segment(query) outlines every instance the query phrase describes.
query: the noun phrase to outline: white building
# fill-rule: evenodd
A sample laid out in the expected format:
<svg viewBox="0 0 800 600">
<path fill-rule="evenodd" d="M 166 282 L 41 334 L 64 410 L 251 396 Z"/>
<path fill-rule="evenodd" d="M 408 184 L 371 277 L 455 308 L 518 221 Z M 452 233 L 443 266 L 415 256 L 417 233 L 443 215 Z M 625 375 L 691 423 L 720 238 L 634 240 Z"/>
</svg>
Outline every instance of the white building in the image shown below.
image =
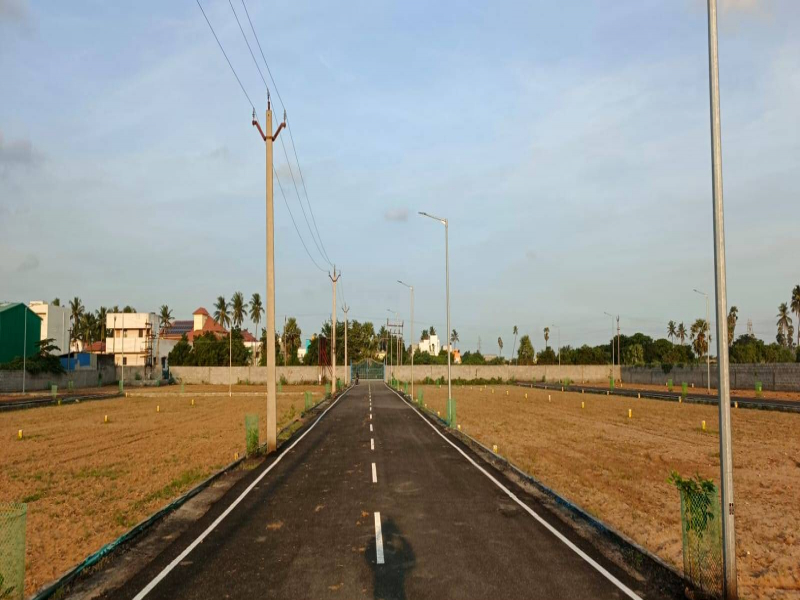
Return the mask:
<svg viewBox="0 0 800 600">
<path fill-rule="evenodd" d="M 139 366 L 154 366 L 158 331 L 158 321 L 155 313 L 107 313 L 106 329 L 109 335 L 106 340 L 106 352 L 114 355 L 114 365 Z M 165 348 L 161 348 L 162 354 Z"/>
<path fill-rule="evenodd" d="M 54 305 L 43 301 L 30 301 L 29 308 L 42 319 L 41 330 L 41 340 L 48 339 L 54 339 L 53 344 L 59 348 L 59 353 L 63 354 L 68 353 L 70 320 L 70 312 L 68 308 Z"/>
<path fill-rule="evenodd" d="M 438 355 L 441 350 L 441 344 L 439 340 L 438 335 L 434 334 L 423 340 L 418 344 L 419 351 L 422 353 L 427 353 L 434 356 Z"/>
</svg>

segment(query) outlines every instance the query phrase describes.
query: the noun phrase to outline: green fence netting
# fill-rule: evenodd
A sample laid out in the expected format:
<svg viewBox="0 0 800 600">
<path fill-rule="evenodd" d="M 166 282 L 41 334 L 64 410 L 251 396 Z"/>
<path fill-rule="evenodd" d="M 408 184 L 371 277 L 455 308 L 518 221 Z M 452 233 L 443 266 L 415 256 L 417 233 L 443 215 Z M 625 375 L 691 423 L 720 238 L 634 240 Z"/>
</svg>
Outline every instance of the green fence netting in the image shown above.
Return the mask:
<svg viewBox="0 0 800 600">
<path fill-rule="evenodd" d="M 423 405 L 423 401 L 424 395 L 422 390 L 418 390 L 417 399 L 419 405 L 421 406 Z"/>
<path fill-rule="evenodd" d="M 448 425 L 452 428 L 456 427 L 457 420 L 456 413 L 456 403 L 455 399 L 450 398 L 447 402 L 447 421 Z"/>
<path fill-rule="evenodd" d="M 258 414 L 247 414 L 245 417 L 246 443 L 246 451 L 248 455 L 256 453 L 259 447 L 259 437 Z"/>
<path fill-rule="evenodd" d="M 0 600 L 22 600 L 24 596 L 25 564 L 25 544 L 27 508 L 26 504 L 10 503 L 0 503 Z"/>
<path fill-rule="evenodd" d="M 685 400 L 686 399 L 688 391 L 688 386 L 686 382 L 682 382 L 682 396 Z"/>
<path fill-rule="evenodd" d="M 306 391 L 305 393 L 304 391 L 304 399 L 305 401 L 304 410 L 307 411 L 311 409 L 313 405 L 312 398 L 312 394 L 310 391 Z"/>
<path fill-rule="evenodd" d="M 692 582 L 697 589 L 714 596 L 722 595 L 722 560 L 720 504 L 717 486 L 709 482 L 706 486 L 680 489 L 681 506 L 682 539 L 685 576 Z"/>
</svg>

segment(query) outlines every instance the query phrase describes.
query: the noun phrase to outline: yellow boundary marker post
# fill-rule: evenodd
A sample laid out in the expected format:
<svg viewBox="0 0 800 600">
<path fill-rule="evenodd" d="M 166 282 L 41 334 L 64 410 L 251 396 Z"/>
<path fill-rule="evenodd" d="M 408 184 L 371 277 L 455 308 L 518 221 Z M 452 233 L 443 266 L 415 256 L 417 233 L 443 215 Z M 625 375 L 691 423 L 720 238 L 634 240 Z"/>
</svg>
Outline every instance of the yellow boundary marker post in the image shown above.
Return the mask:
<svg viewBox="0 0 800 600">
<path fill-rule="evenodd" d="M 702 431 L 706 431 L 706 422 L 704 419 L 702 422 Z"/>
<path fill-rule="evenodd" d="M 550 403 L 551 399 L 551 395 L 548 394 L 548 400 Z"/>
<path fill-rule="evenodd" d="M 581 404 L 581 408 L 584 409 L 585 407 L 585 402 L 582 402 Z"/>
<path fill-rule="evenodd" d="M 109 423 L 108 415 L 105 415 L 104 418 L 104 423 Z"/>
<path fill-rule="evenodd" d="M 629 409 L 628 412 L 628 417 L 629 419 L 632 418 L 632 409 Z"/>
<path fill-rule="evenodd" d="M 23 439 L 23 431 L 21 428 L 18 432 L 18 439 L 21 440 Z"/>
<path fill-rule="evenodd" d="M 498 452 L 498 448 L 496 444 L 492 447 L 493 453 L 497 454 Z"/>
<path fill-rule="evenodd" d="M 195 406 L 195 401 L 193 398 L 191 401 L 191 405 L 192 407 Z"/>
<path fill-rule="evenodd" d="M 736 401 L 735 404 L 735 408 L 739 409 L 738 408 L 738 401 Z"/>
<path fill-rule="evenodd" d="M 160 405 L 157 405 L 157 412 L 160 412 Z"/>
</svg>

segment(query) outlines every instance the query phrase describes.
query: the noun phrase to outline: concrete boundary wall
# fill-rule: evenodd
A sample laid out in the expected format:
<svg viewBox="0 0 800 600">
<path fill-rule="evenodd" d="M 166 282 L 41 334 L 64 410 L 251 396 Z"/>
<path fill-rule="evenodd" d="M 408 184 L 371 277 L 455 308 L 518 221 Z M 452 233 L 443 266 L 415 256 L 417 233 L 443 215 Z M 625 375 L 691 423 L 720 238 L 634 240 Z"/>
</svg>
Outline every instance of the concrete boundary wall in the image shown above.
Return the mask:
<svg viewBox="0 0 800 600">
<path fill-rule="evenodd" d="M 451 370 L 452 379 L 472 380 L 477 379 L 494 379 L 528 381 L 558 381 L 566 379 L 579 383 L 603 382 L 607 383 L 612 374 L 612 365 L 544 365 L 522 366 L 500 365 L 452 365 Z M 428 378 L 434 379 L 447 378 L 447 365 L 414 365 L 414 381 L 418 382 Z M 386 367 L 386 379 L 390 377 L 393 369 L 396 378 L 406 382 L 411 380 L 411 365 Z M 613 366 L 613 374 L 615 379 L 619 379 L 619 366 Z"/>
<path fill-rule="evenodd" d="M 800 363 L 778 363 L 774 364 L 730 364 L 730 381 L 732 389 L 754 390 L 756 382 L 761 382 L 764 390 L 781 391 L 800 391 Z M 707 366 L 703 364 L 674 367 L 667 373 L 660 367 L 651 368 L 641 367 L 622 367 L 623 382 L 631 384 L 643 384 L 664 385 L 669 379 L 673 380 L 674 385 L 679 386 L 684 382 L 697 388 L 707 387 Z M 718 368 L 712 363 L 710 371 L 711 387 L 716 388 L 718 380 Z"/>
<path fill-rule="evenodd" d="M 98 387 L 98 375 L 102 376 L 101 383 L 105 385 L 114 383 L 116 379 L 114 367 L 106 366 L 99 369 L 79 369 L 62 375 L 46 374 L 32 375 L 28 373 L 25 379 L 25 391 L 34 391 L 49 390 L 49 385 L 53 384 L 58 385 L 59 391 L 66 390 L 68 381 L 72 380 L 75 388 L 85 388 Z M 0 371 L 0 392 L 7 393 L 22 392 L 22 370 L 19 371 Z"/>
<path fill-rule="evenodd" d="M 267 367 L 245 366 L 231 368 L 227 367 L 170 367 L 170 373 L 178 381 L 188 384 L 203 384 L 226 385 L 231 381 L 235 383 L 267 384 Z M 278 366 L 276 371 L 279 380 L 283 377 L 288 384 L 313 383 L 319 383 L 320 377 L 327 373 L 327 369 L 322 369 L 315 366 L 294 366 L 282 367 Z M 345 371 L 343 367 L 337 366 L 336 374 L 338 379 L 344 381 Z"/>
</svg>

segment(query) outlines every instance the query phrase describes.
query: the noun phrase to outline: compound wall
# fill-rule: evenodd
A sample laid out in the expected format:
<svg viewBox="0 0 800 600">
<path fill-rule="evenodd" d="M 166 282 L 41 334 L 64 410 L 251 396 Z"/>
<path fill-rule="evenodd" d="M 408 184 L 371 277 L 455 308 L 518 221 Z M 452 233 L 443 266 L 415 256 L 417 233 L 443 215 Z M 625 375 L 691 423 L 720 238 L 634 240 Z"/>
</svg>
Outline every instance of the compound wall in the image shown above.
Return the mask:
<svg viewBox="0 0 800 600">
<path fill-rule="evenodd" d="M 775 364 L 730 364 L 730 381 L 732 389 L 745 389 L 754 390 L 756 382 L 761 382 L 763 390 L 784 391 L 800 391 L 800 363 L 779 363 Z M 666 373 L 663 368 L 622 367 L 622 378 L 625 383 L 663 385 L 671 378 L 677 387 L 684 382 L 697 388 L 707 387 L 707 365 L 691 365 L 682 367 L 674 367 Z M 716 388 L 718 380 L 717 366 L 712 363 L 710 371 L 711 387 Z"/>
</svg>

